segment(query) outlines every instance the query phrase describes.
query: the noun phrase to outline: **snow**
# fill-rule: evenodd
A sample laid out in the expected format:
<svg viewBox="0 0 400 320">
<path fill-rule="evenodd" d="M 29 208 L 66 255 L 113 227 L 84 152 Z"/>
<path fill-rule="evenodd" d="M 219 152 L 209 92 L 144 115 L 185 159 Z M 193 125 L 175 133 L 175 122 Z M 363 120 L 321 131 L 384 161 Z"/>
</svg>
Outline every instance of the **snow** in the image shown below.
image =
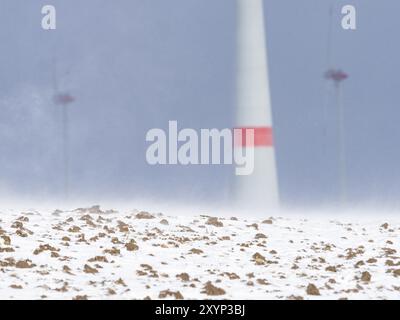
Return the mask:
<svg viewBox="0 0 400 320">
<path fill-rule="evenodd" d="M 96 206 L 89 208 L 69 211 L 33 210 L 23 212 L 16 210 L 1 210 L 0 218 L 0 299 L 161 299 L 159 297 L 193 299 L 398 299 L 400 295 L 400 257 L 399 251 L 400 218 L 392 217 L 384 219 L 380 216 L 335 218 L 313 215 L 307 218 L 295 216 L 280 216 L 257 218 L 212 217 L 205 215 L 171 215 L 148 213 L 135 210 L 107 211 Z M 310 285 L 314 285 L 318 291 L 306 290 Z"/>
</svg>

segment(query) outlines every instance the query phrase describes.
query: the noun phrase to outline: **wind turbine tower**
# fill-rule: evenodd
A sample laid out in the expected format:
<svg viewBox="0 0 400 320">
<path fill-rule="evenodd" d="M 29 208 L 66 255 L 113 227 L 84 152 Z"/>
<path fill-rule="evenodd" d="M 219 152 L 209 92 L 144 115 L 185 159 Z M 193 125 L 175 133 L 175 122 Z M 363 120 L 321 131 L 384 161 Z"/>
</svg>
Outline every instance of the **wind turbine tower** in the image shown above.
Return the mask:
<svg viewBox="0 0 400 320">
<path fill-rule="evenodd" d="M 325 74 L 325 78 L 330 81 L 334 82 L 336 101 L 336 106 L 338 114 L 337 120 L 338 136 L 338 166 L 339 188 L 340 205 L 345 206 L 347 201 L 347 181 L 346 158 L 345 129 L 344 107 L 342 101 L 342 94 L 341 86 L 342 82 L 350 76 L 348 74 L 339 69 L 329 69 Z"/>
<path fill-rule="evenodd" d="M 57 107 L 61 108 L 61 115 L 62 144 L 63 178 L 63 192 L 64 200 L 67 201 L 69 197 L 69 127 L 68 106 L 75 101 L 75 98 L 67 92 L 63 92 L 59 90 L 57 73 L 56 62 L 54 62 L 53 80 L 54 92 L 54 102 Z"/>
<path fill-rule="evenodd" d="M 254 172 L 249 176 L 235 176 L 235 204 L 237 208 L 250 210 L 264 214 L 268 212 L 279 208 L 279 199 L 277 173 L 272 125 L 272 116 L 268 70 L 266 37 L 263 6 L 263 0 L 237 0 L 238 25 L 237 30 L 237 87 L 236 126 L 245 135 L 248 130 L 254 131 L 254 144 L 248 144 L 244 138 L 239 144 L 235 141 L 235 150 L 244 153 L 254 147 Z"/>
</svg>

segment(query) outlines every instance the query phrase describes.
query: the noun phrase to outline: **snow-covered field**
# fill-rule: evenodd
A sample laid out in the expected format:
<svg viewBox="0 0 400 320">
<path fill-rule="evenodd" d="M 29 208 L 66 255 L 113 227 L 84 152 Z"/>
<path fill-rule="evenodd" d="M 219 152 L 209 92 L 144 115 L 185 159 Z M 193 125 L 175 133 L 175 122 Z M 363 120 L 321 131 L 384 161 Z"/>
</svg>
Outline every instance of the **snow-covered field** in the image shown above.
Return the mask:
<svg viewBox="0 0 400 320">
<path fill-rule="evenodd" d="M 400 299 L 400 219 L 383 219 L 379 217 L 364 219 L 335 219 L 316 217 L 305 219 L 290 217 L 271 217 L 248 219 L 231 217 L 191 216 L 169 216 L 131 210 L 122 211 L 104 210 L 97 206 L 69 211 L 25 211 L 2 210 L 0 216 L 0 299 L 7 299 L 231 299 Z"/>
</svg>

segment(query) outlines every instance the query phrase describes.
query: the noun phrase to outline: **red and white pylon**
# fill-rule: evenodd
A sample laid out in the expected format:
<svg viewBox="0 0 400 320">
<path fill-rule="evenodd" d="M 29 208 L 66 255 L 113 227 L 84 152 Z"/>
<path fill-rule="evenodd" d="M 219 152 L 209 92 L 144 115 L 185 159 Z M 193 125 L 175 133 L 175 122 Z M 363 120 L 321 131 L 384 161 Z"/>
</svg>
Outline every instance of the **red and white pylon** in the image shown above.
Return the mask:
<svg viewBox="0 0 400 320">
<path fill-rule="evenodd" d="M 279 196 L 272 124 L 272 117 L 268 71 L 266 39 L 263 6 L 262 0 L 237 0 L 238 18 L 237 52 L 237 103 L 236 126 L 241 129 L 243 134 L 249 129 L 254 129 L 254 143 L 250 146 L 244 138 L 239 143 L 235 140 L 235 148 L 240 148 L 243 153 L 250 148 L 254 148 L 254 170 L 252 174 L 247 176 L 235 176 L 235 198 L 236 206 L 240 208 L 255 210 L 259 212 L 265 212 L 279 208 Z"/>
</svg>

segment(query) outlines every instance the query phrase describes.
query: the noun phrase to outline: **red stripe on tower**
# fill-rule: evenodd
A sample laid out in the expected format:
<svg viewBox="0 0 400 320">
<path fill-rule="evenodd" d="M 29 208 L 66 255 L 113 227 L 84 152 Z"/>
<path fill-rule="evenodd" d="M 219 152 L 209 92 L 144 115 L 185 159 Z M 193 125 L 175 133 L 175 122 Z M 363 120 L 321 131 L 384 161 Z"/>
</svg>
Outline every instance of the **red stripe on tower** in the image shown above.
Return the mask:
<svg viewBox="0 0 400 320">
<path fill-rule="evenodd" d="M 273 131 L 271 127 L 247 127 L 243 128 L 235 128 L 235 137 L 234 141 L 236 147 L 273 147 L 274 144 L 273 139 Z M 247 134 L 251 134 L 254 133 L 254 143 L 247 138 Z"/>
</svg>

